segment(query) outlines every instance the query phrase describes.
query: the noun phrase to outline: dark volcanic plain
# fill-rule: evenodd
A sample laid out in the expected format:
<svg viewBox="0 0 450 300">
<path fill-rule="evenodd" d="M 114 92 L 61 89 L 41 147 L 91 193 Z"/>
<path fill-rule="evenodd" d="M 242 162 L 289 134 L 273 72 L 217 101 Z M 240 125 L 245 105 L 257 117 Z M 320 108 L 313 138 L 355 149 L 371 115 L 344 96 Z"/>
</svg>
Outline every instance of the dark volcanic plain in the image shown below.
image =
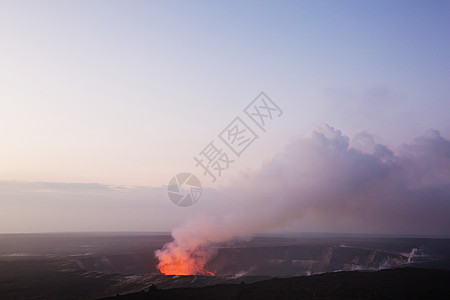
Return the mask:
<svg viewBox="0 0 450 300">
<path fill-rule="evenodd" d="M 0 299 L 95 299 L 127 294 L 130 299 L 171 299 L 175 297 L 185 299 L 244 299 L 351 298 L 438 298 L 450 295 L 448 288 L 450 264 L 450 239 L 442 238 L 361 236 L 353 235 L 319 234 L 306 234 L 286 236 L 256 237 L 249 241 L 234 241 L 226 244 L 216 245 L 217 254 L 206 266 L 207 270 L 214 272 L 217 276 L 167 276 L 159 273 L 156 267 L 157 263 L 153 253 L 172 238 L 166 234 L 132 233 L 73 233 L 69 234 L 22 234 L 0 235 Z"/>
<path fill-rule="evenodd" d="M 104 299 L 128 299 L 132 300 L 145 299 L 263 299 L 448 299 L 450 292 L 450 270 L 438 270 L 407 268 L 400 268 L 371 272 L 363 271 L 337 272 L 318 275 L 287 278 L 266 280 L 250 284 L 222 284 L 199 288 L 178 288 L 166 290 L 159 290 L 154 287 L 142 292 L 108 298 Z"/>
</svg>

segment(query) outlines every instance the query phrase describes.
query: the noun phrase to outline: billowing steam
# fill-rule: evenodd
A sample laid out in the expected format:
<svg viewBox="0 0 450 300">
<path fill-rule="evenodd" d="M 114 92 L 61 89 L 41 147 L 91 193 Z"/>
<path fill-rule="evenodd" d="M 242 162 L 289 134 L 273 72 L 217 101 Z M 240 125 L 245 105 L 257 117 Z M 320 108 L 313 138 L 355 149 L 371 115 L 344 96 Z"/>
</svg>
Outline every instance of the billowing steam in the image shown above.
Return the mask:
<svg viewBox="0 0 450 300">
<path fill-rule="evenodd" d="M 219 191 L 214 207 L 202 212 L 203 217 L 195 216 L 192 221 L 172 232 L 174 240 L 155 253 L 160 262 L 158 266 L 164 274 L 208 274 L 204 267 L 214 254 L 212 244 L 224 242 L 236 237 L 243 237 L 295 223 L 306 231 L 370 233 L 450 235 L 450 141 L 442 137 L 438 131 L 431 130 L 411 143 L 403 145 L 396 154 L 384 145 L 376 144 L 369 134 L 361 133 L 352 141 L 330 126 L 325 125 L 310 130 L 306 135 L 287 146 L 284 152 L 277 155 L 258 172 L 243 176 L 230 188 Z"/>
<path fill-rule="evenodd" d="M 233 238 L 232 232 L 215 224 L 202 219 L 194 221 L 183 227 L 175 229 L 172 233 L 174 241 L 165 245 L 162 250 L 159 250 L 155 253 L 160 262 L 158 265 L 159 270 L 164 274 L 187 275 L 193 275 L 197 274 L 204 275 L 215 275 L 203 268 L 209 260 L 216 253 L 214 248 L 208 247 L 213 243 L 223 242 Z"/>
</svg>

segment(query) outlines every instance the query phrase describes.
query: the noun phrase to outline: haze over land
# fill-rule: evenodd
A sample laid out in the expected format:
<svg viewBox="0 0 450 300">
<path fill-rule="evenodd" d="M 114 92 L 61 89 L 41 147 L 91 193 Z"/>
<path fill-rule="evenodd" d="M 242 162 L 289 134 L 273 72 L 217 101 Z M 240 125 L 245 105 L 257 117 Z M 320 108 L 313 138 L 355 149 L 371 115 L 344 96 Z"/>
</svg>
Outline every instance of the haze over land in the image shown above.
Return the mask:
<svg viewBox="0 0 450 300">
<path fill-rule="evenodd" d="M 288 224 L 287 230 L 360 233 L 435 235 L 448 236 L 450 225 L 450 182 L 450 142 L 437 131 L 432 130 L 401 147 L 398 153 L 393 153 L 387 146 L 375 143 L 373 136 L 363 132 L 351 140 L 339 131 L 327 125 L 312 128 L 305 136 L 294 141 L 257 171 L 240 176 L 232 185 L 218 190 L 205 189 L 201 201 L 191 209 L 178 209 L 167 200 L 165 188 L 107 186 L 98 184 L 0 182 L 4 208 L 2 222 L 4 231 L 29 231 L 30 223 L 35 231 L 62 231 L 143 230 L 167 231 L 186 220 L 205 228 L 196 230 L 201 236 L 207 228 L 221 241 L 220 232 L 227 236 L 239 236 L 280 228 Z M 25 222 L 15 217 L 19 212 L 28 217 Z"/>
</svg>

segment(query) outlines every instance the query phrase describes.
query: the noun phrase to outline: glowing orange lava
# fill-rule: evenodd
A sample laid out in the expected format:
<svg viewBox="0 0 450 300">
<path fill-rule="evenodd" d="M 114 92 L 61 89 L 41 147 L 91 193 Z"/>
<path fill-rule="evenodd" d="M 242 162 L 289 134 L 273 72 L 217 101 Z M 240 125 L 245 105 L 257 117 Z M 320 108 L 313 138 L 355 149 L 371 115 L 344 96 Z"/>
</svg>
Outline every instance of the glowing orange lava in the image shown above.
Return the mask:
<svg viewBox="0 0 450 300">
<path fill-rule="evenodd" d="M 166 275 L 205 275 L 214 276 L 215 274 L 207 270 L 202 266 L 195 263 L 195 259 L 184 253 L 184 255 L 175 256 L 171 255 L 165 256 L 163 260 L 162 259 L 158 265 L 160 272 Z"/>
</svg>

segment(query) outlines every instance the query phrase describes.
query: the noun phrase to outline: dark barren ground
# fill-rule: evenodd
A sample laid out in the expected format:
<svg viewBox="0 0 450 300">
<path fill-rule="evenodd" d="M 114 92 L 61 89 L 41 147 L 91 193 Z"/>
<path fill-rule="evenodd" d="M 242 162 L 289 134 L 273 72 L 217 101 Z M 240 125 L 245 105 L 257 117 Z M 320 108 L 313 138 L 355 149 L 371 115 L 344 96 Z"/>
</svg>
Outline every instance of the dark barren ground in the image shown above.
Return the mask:
<svg viewBox="0 0 450 300">
<path fill-rule="evenodd" d="M 158 290 L 154 288 L 138 293 L 113 297 L 106 299 L 128 299 L 132 300 L 145 299 L 254 299 L 449 299 L 450 293 L 450 270 L 438 270 L 407 268 L 401 268 L 371 272 L 358 271 L 327 273 L 318 275 L 266 280 L 250 284 L 222 284 L 199 288 L 178 288 L 166 290 Z"/>
<path fill-rule="evenodd" d="M 76 233 L 70 234 L 34 234 L 0 235 L 0 299 L 94 299 L 129 294 L 130 299 L 171 299 L 175 297 L 182 299 L 261 299 L 318 298 L 322 297 L 361 298 L 408 298 L 421 296 L 425 299 L 450 296 L 448 288 L 450 267 L 450 238 L 394 237 L 309 234 L 292 237 L 257 237 L 249 241 L 237 241 L 217 246 L 217 254 L 205 267 L 218 276 L 166 276 L 158 272 L 153 252 L 172 239 L 166 234 L 132 233 Z"/>
</svg>

